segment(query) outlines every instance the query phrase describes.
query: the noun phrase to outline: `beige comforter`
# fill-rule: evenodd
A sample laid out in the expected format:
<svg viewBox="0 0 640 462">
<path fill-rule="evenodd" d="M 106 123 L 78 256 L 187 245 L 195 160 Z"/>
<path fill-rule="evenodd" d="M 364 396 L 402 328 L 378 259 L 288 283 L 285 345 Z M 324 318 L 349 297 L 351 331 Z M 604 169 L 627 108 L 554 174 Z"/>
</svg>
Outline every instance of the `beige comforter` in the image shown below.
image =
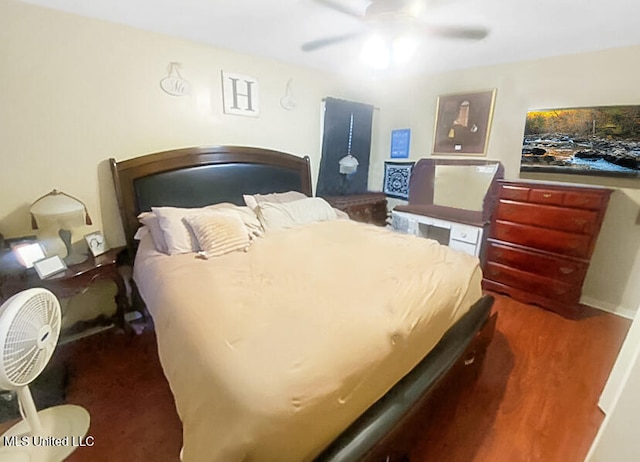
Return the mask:
<svg viewBox="0 0 640 462">
<path fill-rule="evenodd" d="M 183 426 L 184 461 L 309 461 L 427 354 L 445 332 L 481 295 L 478 260 L 432 241 L 349 221 L 333 221 L 305 225 L 293 229 L 273 231 L 254 242 L 248 252 L 238 252 L 207 260 L 196 259 L 193 253 L 168 257 L 151 250 L 150 242 L 142 242 L 135 266 L 135 280 L 155 322 L 161 364 L 172 389 Z"/>
</svg>

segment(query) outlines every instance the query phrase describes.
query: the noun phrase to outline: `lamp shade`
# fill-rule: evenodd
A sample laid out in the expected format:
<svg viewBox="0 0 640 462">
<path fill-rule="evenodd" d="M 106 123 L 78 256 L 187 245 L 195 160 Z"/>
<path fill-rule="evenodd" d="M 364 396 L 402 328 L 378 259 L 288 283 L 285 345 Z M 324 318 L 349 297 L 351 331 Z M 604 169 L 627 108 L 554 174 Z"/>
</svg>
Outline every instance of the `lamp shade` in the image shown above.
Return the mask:
<svg viewBox="0 0 640 462">
<path fill-rule="evenodd" d="M 38 223 L 41 221 L 56 222 L 61 225 L 66 227 L 77 226 L 84 224 L 91 225 L 92 222 L 84 203 L 78 199 L 65 193 L 54 189 L 49 193 L 41 197 L 34 202 L 30 209 L 33 229 L 38 229 Z"/>
<path fill-rule="evenodd" d="M 48 256 L 57 255 L 63 257 L 68 265 L 77 264 L 87 259 L 87 255 L 79 253 L 72 243 L 72 230 L 83 225 L 91 225 L 92 221 L 83 202 L 72 196 L 54 189 L 54 190 L 36 200 L 30 208 L 31 219 L 33 229 L 39 229 L 38 236 Z"/>
</svg>

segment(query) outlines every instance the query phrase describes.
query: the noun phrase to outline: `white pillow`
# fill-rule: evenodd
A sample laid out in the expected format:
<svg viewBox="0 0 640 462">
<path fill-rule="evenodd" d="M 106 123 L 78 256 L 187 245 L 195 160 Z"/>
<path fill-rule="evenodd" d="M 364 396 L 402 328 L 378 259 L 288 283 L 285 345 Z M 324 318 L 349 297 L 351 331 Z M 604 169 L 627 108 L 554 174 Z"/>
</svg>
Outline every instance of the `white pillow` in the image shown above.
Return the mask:
<svg viewBox="0 0 640 462">
<path fill-rule="evenodd" d="M 250 243 L 248 231 L 239 216 L 225 209 L 218 211 L 210 211 L 206 213 L 185 216 L 184 221 L 188 224 L 197 240 L 200 248 L 204 253 L 206 258 L 220 256 L 232 252 L 242 250 L 246 251 Z"/>
<path fill-rule="evenodd" d="M 302 224 L 320 221 L 336 220 L 337 216 L 335 210 L 324 199 L 317 197 L 312 198 L 307 198 L 285 203 L 275 203 L 267 202 L 258 205 L 256 212 L 261 223 L 266 231 L 273 229 L 286 228 Z"/>
<path fill-rule="evenodd" d="M 158 217 L 152 212 L 144 212 L 138 215 L 138 219 L 143 226 L 147 228 L 150 233 L 155 247 L 158 251 L 163 253 L 168 254 L 168 247 L 164 237 L 163 231 L 160 227 Z"/>
<path fill-rule="evenodd" d="M 197 240 L 190 229 L 182 219 L 189 215 L 195 215 L 203 213 L 204 208 L 188 208 L 166 207 L 152 207 L 153 214 L 157 217 L 159 226 L 162 231 L 167 247 L 167 254 L 172 255 L 197 251 L 199 250 Z"/>
<path fill-rule="evenodd" d="M 278 193 L 246 195 L 242 195 L 246 205 L 252 209 L 255 210 L 258 205 L 269 202 L 272 203 L 286 203 L 307 198 L 305 194 L 295 191 L 287 191 L 289 192 Z"/>
</svg>

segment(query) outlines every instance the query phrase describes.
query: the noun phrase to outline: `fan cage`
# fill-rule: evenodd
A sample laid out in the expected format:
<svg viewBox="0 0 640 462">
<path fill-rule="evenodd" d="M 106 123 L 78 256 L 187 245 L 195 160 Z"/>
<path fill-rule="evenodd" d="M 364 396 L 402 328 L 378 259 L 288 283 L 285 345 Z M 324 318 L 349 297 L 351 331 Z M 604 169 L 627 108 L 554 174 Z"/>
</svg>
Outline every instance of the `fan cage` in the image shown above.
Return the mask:
<svg viewBox="0 0 640 462">
<path fill-rule="evenodd" d="M 2 347 L 2 371 L 4 375 L 0 379 L 15 387 L 27 385 L 39 375 L 47 364 L 55 349 L 59 335 L 61 323 L 61 317 L 59 303 L 56 297 L 49 291 L 45 289 L 30 289 L 7 301 L 10 306 L 4 310 L 0 319 L 0 325 L 7 326 L 2 329 L 3 334 L 0 340 Z"/>
</svg>

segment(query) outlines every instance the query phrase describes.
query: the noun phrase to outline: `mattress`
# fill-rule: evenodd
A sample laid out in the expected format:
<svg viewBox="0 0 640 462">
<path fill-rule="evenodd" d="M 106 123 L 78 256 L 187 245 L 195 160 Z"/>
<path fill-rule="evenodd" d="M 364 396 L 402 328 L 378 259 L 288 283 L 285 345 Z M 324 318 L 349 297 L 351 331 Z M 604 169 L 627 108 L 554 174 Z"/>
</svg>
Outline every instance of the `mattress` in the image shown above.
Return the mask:
<svg viewBox="0 0 640 462">
<path fill-rule="evenodd" d="M 395 233 L 373 226 L 344 220 L 315 223 L 269 232 L 253 242 L 248 252 L 236 252 L 206 260 L 197 258 L 194 253 L 169 256 L 154 251 L 150 240 L 142 240 L 134 266 L 134 280 L 154 320 L 160 360 L 174 396 L 183 427 L 184 461 L 309 461 L 412 368 L 434 347 L 446 330 L 462 316 L 481 295 L 479 260 L 427 239 Z"/>
</svg>

